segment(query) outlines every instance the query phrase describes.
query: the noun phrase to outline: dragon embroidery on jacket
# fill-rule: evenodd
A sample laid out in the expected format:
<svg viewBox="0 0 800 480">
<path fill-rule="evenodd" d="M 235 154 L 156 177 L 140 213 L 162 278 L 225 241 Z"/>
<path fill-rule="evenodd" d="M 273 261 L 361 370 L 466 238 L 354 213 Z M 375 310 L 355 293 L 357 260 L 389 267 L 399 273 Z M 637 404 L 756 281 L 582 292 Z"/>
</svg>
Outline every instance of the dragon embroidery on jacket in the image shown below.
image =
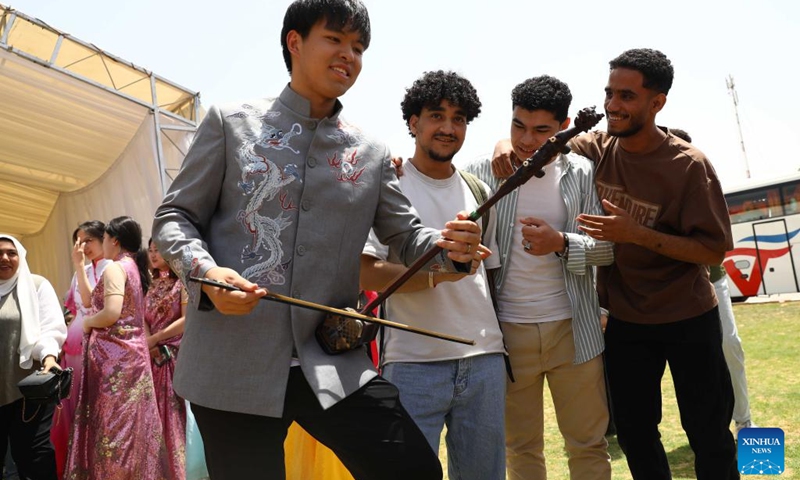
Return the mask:
<svg viewBox="0 0 800 480">
<path fill-rule="evenodd" d="M 285 134 L 280 130 L 269 124 L 262 123 L 261 130 L 258 134 L 249 133 L 245 134 L 245 139 L 239 149 L 237 159 L 242 170 L 242 181 L 239 186 L 243 188 L 246 193 L 250 193 L 244 186 L 248 186 L 252 190 L 252 182 L 248 183 L 248 178 L 254 175 L 266 173 L 274 164 L 263 155 L 258 154 L 255 150 L 256 146 L 280 150 L 287 149 L 298 155 L 299 151 L 289 145 L 290 139 L 302 133 L 302 128 L 298 123 L 293 124 L 291 131 Z M 292 165 L 294 172 L 286 172 L 297 178 L 296 167 Z"/>
<path fill-rule="evenodd" d="M 350 182 L 355 185 L 360 185 L 359 179 L 365 170 L 365 167 L 358 168 L 360 158 L 358 155 L 359 148 L 374 148 L 373 143 L 356 127 L 340 119 L 337 124 L 337 131 L 327 136 L 338 144 L 346 147 L 345 151 L 340 158 L 338 152 L 328 155 L 327 160 L 336 177 L 337 181 L 342 182 Z"/>
<path fill-rule="evenodd" d="M 302 133 L 302 128 L 298 123 L 294 123 L 288 133 L 284 133 L 282 130 L 276 129 L 270 125 L 264 124 L 264 127 L 274 129 L 266 135 L 269 137 L 263 145 L 265 147 L 279 150 L 287 149 L 298 155 L 299 151 L 293 148 L 289 144 L 289 139 Z"/>
<path fill-rule="evenodd" d="M 226 116 L 226 118 L 236 118 L 240 119 L 251 118 L 255 118 L 263 122 L 274 119 L 281 115 L 279 111 L 263 111 L 248 104 L 242 104 L 242 110 L 238 111 Z"/>
<path fill-rule="evenodd" d="M 245 195 L 250 196 L 246 209 L 239 212 L 237 219 L 252 237 L 252 243 L 243 248 L 240 257 L 242 263 L 259 262 L 243 270 L 242 276 L 260 284 L 272 285 L 285 283 L 284 269 L 279 268 L 283 252 L 282 243 L 280 239 L 281 232 L 291 224 L 291 217 L 281 212 L 276 218 L 270 218 L 259 213 L 263 204 L 271 201 L 280 194 L 282 211 L 288 210 L 292 205 L 291 200 L 285 205 L 287 193 L 283 188 L 296 180 L 302 182 L 296 164 L 287 164 L 282 169 L 260 152 L 264 149 L 288 150 L 298 155 L 299 151 L 291 146 L 289 142 L 294 137 L 302 133 L 302 127 L 297 123 L 292 125 L 291 130 L 287 133 L 267 123 L 267 119 L 278 117 L 248 105 L 243 105 L 243 110 L 227 116 L 234 118 L 257 118 L 261 121 L 258 129 L 244 134 L 242 143 L 237 152 L 237 161 L 241 170 L 241 181 L 237 183 Z"/>
<path fill-rule="evenodd" d="M 196 304 L 198 300 L 200 292 L 200 284 L 195 282 L 190 282 L 189 277 L 198 275 L 200 266 L 198 258 L 194 257 L 192 249 L 188 244 L 181 249 L 181 256 L 173 259 L 170 263 L 172 270 L 181 278 L 186 289 L 191 303 Z"/>
<path fill-rule="evenodd" d="M 253 244 L 244 248 L 242 261 L 249 255 L 254 255 L 258 259 L 262 258 L 258 253 L 262 248 L 269 252 L 269 258 L 249 267 L 242 272 L 243 277 L 260 284 L 282 284 L 286 281 L 282 275 L 274 276 L 269 273 L 279 264 L 283 254 L 282 243 L 280 239 L 280 232 L 291 224 L 290 218 L 282 213 L 274 219 L 260 215 L 256 211 L 251 213 L 241 212 L 239 218 L 253 236 Z"/>
<path fill-rule="evenodd" d="M 326 135 L 340 145 L 344 145 L 347 147 L 353 147 L 366 146 L 372 148 L 375 146 L 363 133 L 359 128 L 340 119 L 338 120 L 337 127 L 337 131 L 332 134 Z"/>
<path fill-rule="evenodd" d="M 366 167 L 357 168 L 360 159 L 357 155 L 359 150 L 354 149 L 349 153 L 343 155 L 343 158 L 339 158 L 337 152 L 334 152 L 332 156 L 329 155 L 327 159 L 329 165 L 335 173 L 336 179 L 340 182 L 352 182 L 355 186 L 359 184 L 359 179 Z"/>
</svg>

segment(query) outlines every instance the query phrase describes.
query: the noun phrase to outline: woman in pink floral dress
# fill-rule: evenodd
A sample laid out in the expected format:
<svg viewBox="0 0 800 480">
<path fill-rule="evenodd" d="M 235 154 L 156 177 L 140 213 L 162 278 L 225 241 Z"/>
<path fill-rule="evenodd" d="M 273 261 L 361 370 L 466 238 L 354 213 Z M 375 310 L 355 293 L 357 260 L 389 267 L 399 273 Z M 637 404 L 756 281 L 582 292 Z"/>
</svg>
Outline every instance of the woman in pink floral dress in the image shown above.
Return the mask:
<svg viewBox="0 0 800 480">
<path fill-rule="evenodd" d="M 104 270 L 103 278 L 92 293 L 93 314 L 84 318 L 84 363 L 66 470 L 66 478 L 70 480 L 165 480 L 169 478 L 166 451 L 160 422 L 144 329 L 144 296 L 150 282 L 147 264 L 147 254 L 141 247 L 141 227 L 129 217 L 117 217 L 106 225 L 103 243 L 104 256 L 115 261 Z"/>
<path fill-rule="evenodd" d="M 145 326 L 148 331 L 147 342 L 152 360 L 151 364 L 159 412 L 169 460 L 171 479 L 184 480 L 186 476 L 185 459 L 186 435 L 186 409 L 184 400 L 177 396 L 173 389 L 173 381 L 174 368 L 184 328 L 186 307 L 188 300 L 186 291 L 178 277 L 168 266 L 151 239 L 149 243 L 149 254 L 153 279 L 152 284 L 146 295 L 146 303 Z"/>
<path fill-rule="evenodd" d="M 73 381 L 70 396 L 62 401 L 62 408 L 55 415 L 51 432 L 51 440 L 54 445 L 59 478 L 63 478 L 68 448 L 68 442 L 76 407 L 83 364 L 83 318 L 91 313 L 91 292 L 99 281 L 106 266 L 112 262 L 104 258 L 102 244 L 105 226 L 102 222 L 94 220 L 81 223 L 73 234 L 72 260 L 75 272 L 65 299 L 65 306 L 72 316 L 72 320 L 68 325 L 68 335 L 63 347 L 62 368 L 73 367 Z"/>
</svg>

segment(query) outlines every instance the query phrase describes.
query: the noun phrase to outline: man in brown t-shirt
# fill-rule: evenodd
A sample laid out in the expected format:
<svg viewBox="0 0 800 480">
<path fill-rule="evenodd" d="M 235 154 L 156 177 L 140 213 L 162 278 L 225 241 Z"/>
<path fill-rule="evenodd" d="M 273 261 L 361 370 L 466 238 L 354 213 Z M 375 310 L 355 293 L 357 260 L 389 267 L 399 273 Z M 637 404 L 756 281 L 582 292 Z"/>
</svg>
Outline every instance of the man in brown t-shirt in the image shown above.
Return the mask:
<svg viewBox="0 0 800 480">
<path fill-rule="evenodd" d="M 666 456 L 658 431 L 661 414 L 661 378 L 669 361 L 683 425 L 696 456 L 697 479 L 738 478 L 734 440 L 728 428 L 733 408 L 733 390 L 723 354 L 717 300 L 704 265 L 718 264 L 733 244 L 727 208 L 716 173 L 703 153 L 656 125 L 655 117 L 665 104 L 673 78 L 672 63 L 660 52 L 648 49 L 628 50 L 611 62 L 605 102 L 609 132 L 593 132 L 575 139 L 573 150 L 596 161 L 596 182 L 607 216 L 579 215 L 582 230 L 595 238 L 615 242 L 615 264 L 598 269 L 600 299 L 611 312 L 606 332 L 606 361 L 618 438 L 635 479 L 671 479 Z"/>
<path fill-rule="evenodd" d="M 667 361 L 671 369 L 683 426 L 696 457 L 695 468 L 698 480 L 738 478 L 735 443 L 729 429 L 734 401 L 731 381 L 723 354 L 717 300 L 705 266 L 719 264 L 732 245 L 730 221 L 717 175 L 703 153 L 656 125 L 655 116 L 664 107 L 673 79 L 673 68 L 668 58 L 657 50 L 633 48 L 611 61 L 604 107 L 608 118 L 608 132 L 593 132 L 575 138 L 570 144 L 574 151 L 596 162 L 596 185 L 607 216 L 579 214 L 580 229 L 597 239 L 615 242 L 615 263 L 598 269 L 598 288 L 601 304 L 611 312 L 606 331 L 606 366 L 618 439 L 634 479 L 659 480 L 672 478 L 658 429 L 661 418 L 661 382 Z M 509 144 L 501 142 L 495 150 L 493 170 L 497 176 L 506 176 L 511 170 L 508 160 L 514 161 Z"/>
</svg>

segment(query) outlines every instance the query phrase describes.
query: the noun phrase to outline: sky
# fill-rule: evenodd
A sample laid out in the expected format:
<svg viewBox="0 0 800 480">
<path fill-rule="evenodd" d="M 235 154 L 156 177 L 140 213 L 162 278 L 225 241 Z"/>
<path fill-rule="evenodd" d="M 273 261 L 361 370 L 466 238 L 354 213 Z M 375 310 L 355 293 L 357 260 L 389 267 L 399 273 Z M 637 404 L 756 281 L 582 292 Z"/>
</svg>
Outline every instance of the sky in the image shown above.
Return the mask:
<svg viewBox="0 0 800 480">
<path fill-rule="evenodd" d="M 573 0 L 569 2 L 446 0 L 364 0 L 372 21 L 372 42 L 363 58 L 363 70 L 354 87 L 342 98 L 345 118 L 388 144 L 395 156 L 412 156 L 415 147 L 402 119 L 400 104 L 406 89 L 427 70 L 454 70 L 472 81 L 483 104 L 482 114 L 469 125 L 465 144 L 456 158 L 456 164 L 490 153 L 497 140 L 509 135 L 511 112 L 510 93 L 514 86 L 530 77 L 548 73 L 569 84 L 573 95 L 571 117 L 581 108 L 595 104 L 601 111 L 610 60 L 627 49 L 646 47 L 661 50 L 673 61 L 676 79 L 656 123 L 686 130 L 714 165 L 725 189 L 747 183 L 746 164 L 754 182 L 800 171 L 800 95 L 797 88 L 800 77 L 800 2 L 789 0 L 672 1 L 664 2 Z M 5 4 L 183 86 L 200 92 L 203 106 L 278 95 L 289 79 L 281 54 L 280 37 L 283 15 L 291 0 L 146 0 L 130 1 L 84 0 L 0 0 Z M 733 101 L 725 82 L 729 75 L 734 79 L 739 102 L 738 110 L 747 158 L 742 152 Z"/>
</svg>

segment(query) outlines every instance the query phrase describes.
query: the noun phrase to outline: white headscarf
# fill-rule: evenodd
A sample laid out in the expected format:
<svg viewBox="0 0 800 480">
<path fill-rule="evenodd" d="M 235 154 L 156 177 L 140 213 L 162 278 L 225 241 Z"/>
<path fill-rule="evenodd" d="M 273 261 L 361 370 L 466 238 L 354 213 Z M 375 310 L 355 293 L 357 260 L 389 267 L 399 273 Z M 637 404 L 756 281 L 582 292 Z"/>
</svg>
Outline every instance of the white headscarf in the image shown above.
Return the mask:
<svg viewBox="0 0 800 480">
<path fill-rule="evenodd" d="M 16 287 L 21 320 L 21 331 L 19 349 L 21 368 L 29 368 L 32 364 L 32 352 L 37 341 L 40 336 L 39 301 L 37 290 L 26 259 L 26 250 L 15 237 L 5 234 L 0 234 L 0 240 L 10 240 L 18 251 L 19 259 L 19 266 L 15 274 L 9 280 L 0 280 L 0 298 L 12 293 Z"/>
</svg>

